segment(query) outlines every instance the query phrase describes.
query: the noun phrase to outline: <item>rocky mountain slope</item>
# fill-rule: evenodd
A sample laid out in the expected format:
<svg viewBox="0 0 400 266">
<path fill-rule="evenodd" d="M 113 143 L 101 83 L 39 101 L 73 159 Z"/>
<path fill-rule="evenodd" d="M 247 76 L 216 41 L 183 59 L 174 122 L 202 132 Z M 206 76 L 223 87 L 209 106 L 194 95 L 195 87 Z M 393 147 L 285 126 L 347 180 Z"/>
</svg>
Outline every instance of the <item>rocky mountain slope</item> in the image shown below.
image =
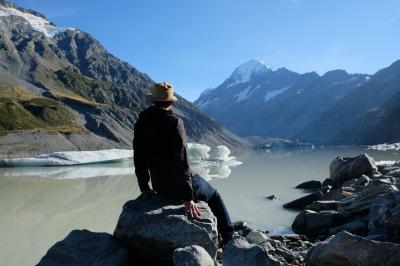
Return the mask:
<svg viewBox="0 0 400 266">
<path fill-rule="evenodd" d="M 151 78 L 106 51 L 102 45 L 89 34 L 72 28 L 58 28 L 37 12 L 21 8 L 5 0 L 0 0 L 0 130 L 2 154 L 49 152 L 57 150 L 86 149 L 95 149 L 115 147 L 130 147 L 133 134 L 133 126 L 140 111 L 150 104 L 145 95 L 153 83 Z M 244 147 L 245 142 L 199 111 L 189 102 L 179 96 L 180 101 L 175 108 L 185 123 L 190 141 L 214 145 L 223 144 L 233 147 Z"/>
<path fill-rule="evenodd" d="M 390 66 L 379 71 L 366 82 L 351 92 L 333 106 L 317 120 L 313 122 L 310 126 L 298 135 L 300 139 L 311 140 L 315 143 L 326 144 L 371 144 L 400 142 L 400 61 L 396 61 Z"/>
<path fill-rule="evenodd" d="M 273 71 L 263 63 L 256 60 L 250 60 L 237 68 L 230 77 L 215 89 L 206 90 L 195 102 L 198 107 L 225 125 L 229 129 L 241 136 L 257 136 L 287 138 L 295 138 L 325 112 L 349 93 L 366 82 L 370 78 L 368 75 L 350 74 L 342 70 L 330 71 L 321 76 L 314 72 L 301 74 L 282 68 Z"/>
</svg>

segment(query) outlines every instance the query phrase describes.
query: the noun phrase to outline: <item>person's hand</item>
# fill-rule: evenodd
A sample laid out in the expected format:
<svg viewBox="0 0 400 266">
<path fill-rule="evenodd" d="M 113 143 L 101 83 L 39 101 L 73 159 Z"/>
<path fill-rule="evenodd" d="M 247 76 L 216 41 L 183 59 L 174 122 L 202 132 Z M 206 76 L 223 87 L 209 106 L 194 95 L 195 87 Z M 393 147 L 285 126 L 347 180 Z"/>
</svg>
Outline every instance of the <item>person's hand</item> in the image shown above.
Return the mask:
<svg viewBox="0 0 400 266">
<path fill-rule="evenodd" d="M 190 217 L 197 218 L 201 217 L 200 216 L 200 211 L 196 205 L 193 200 L 189 201 L 185 201 L 184 203 L 185 209 L 186 214 Z"/>
</svg>

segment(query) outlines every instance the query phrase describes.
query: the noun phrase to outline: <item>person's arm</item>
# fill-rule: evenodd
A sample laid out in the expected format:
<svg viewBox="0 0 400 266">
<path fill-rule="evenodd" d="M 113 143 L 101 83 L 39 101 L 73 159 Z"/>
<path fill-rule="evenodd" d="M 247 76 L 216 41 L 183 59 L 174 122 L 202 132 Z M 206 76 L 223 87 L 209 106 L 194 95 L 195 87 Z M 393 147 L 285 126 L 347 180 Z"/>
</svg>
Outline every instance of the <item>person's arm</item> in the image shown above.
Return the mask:
<svg viewBox="0 0 400 266">
<path fill-rule="evenodd" d="M 180 175 L 178 176 L 179 180 L 180 187 L 178 188 L 181 193 L 181 198 L 183 201 L 186 210 L 186 214 L 191 217 L 200 218 L 200 212 L 193 200 L 194 199 L 193 194 L 192 181 L 191 172 L 188 161 L 188 157 L 187 138 L 183 122 L 180 118 L 179 118 L 176 130 L 176 144 L 178 160 L 178 172 Z"/>
<path fill-rule="evenodd" d="M 134 138 L 133 142 L 134 156 L 135 174 L 136 172 L 137 179 L 141 192 L 149 191 L 151 190 L 149 186 L 150 176 L 147 164 L 147 160 L 146 156 L 145 149 L 143 146 L 143 141 L 140 136 L 140 122 L 135 123 L 134 132 Z"/>
</svg>

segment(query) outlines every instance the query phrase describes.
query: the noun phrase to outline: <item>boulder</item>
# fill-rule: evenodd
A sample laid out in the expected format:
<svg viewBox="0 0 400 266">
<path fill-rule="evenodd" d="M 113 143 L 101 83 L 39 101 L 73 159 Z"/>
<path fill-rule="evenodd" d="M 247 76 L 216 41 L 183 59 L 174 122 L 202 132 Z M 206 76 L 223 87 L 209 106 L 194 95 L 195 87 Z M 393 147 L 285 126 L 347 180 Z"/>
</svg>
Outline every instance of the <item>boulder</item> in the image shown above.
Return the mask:
<svg viewBox="0 0 400 266">
<path fill-rule="evenodd" d="M 306 264 L 310 266 L 347 266 L 351 265 L 360 266 L 374 266 L 381 265 L 392 266 L 399 265 L 400 257 L 400 245 L 391 243 L 368 240 L 354 235 L 347 232 L 342 232 L 310 249 L 306 256 Z"/>
<path fill-rule="evenodd" d="M 371 180 L 372 179 L 365 175 L 363 175 L 357 178 L 354 178 L 345 182 L 344 182 L 342 186 L 344 187 L 353 189 L 353 191 L 358 192 L 362 190 L 368 185 Z"/>
<path fill-rule="evenodd" d="M 247 222 L 243 221 L 235 221 L 237 222 L 233 222 L 233 227 L 235 232 L 242 236 L 245 236 L 253 230 L 251 227 L 249 227 Z"/>
<path fill-rule="evenodd" d="M 338 157 L 331 162 L 330 167 L 330 179 L 335 183 L 342 183 L 353 178 L 357 178 L 365 174 L 367 175 L 373 172 L 378 170 L 378 169 L 374 160 L 366 154 L 361 154 L 355 157 Z"/>
<path fill-rule="evenodd" d="M 329 231 L 332 235 L 339 233 L 337 232 L 346 231 L 355 234 L 360 235 L 364 235 L 367 233 L 368 229 L 368 227 L 367 222 L 362 219 L 356 219 L 344 224 L 334 227 L 330 228 Z"/>
<path fill-rule="evenodd" d="M 245 237 L 247 241 L 251 244 L 260 244 L 268 240 L 268 236 L 264 233 L 259 231 L 252 231 L 248 233 L 246 237 Z"/>
<path fill-rule="evenodd" d="M 301 189 L 312 189 L 310 190 L 317 189 L 321 189 L 321 187 L 322 185 L 320 181 L 314 180 L 309 180 L 311 181 L 307 181 L 300 184 L 296 186 L 296 188 Z"/>
<path fill-rule="evenodd" d="M 214 259 L 216 255 L 218 247 L 218 242 L 217 221 L 206 203 L 202 202 L 196 204 L 202 214 L 199 219 L 190 218 L 186 216 L 184 206 L 160 197 L 153 193 L 148 192 L 141 195 L 136 199 L 129 201 L 124 205 L 115 230 L 114 236 L 128 246 L 132 252 L 147 258 L 156 258 L 165 259 L 172 258 L 172 254 L 175 249 L 193 245 L 197 245 L 203 247 L 210 255 Z"/>
<path fill-rule="evenodd" d="M 58 242 L 51 247 L 40 261 L 38 266 L 120 266 L 129 266 L 130 262 L 128 250 L 121 242 L 115 239 L 112 235 L 105 233 L 96 233 L 85 230 L 73 230 L 68 234 L 66 238 Z"/>
<path fill-rule="evenodd" d="M 216 264 L 215 263 L 206 250 L 199 246 L 193 245 L 188 247 L 180 248 L 176 249 L 173 253 L 173 262 L 175 266 L 213 266 Z"/>
<path fill-rule="evenodd" d="M 265 197 L 270 200 L 275 200 L 279 198 L 275 195 L 272 195 Z"/>
<path fill-rule="evenodd" d="M 371 231 L 382 228 L 386 227 L 386 224 L 391 217 L 396 213 L 400 211 L 400 191 L 395 191 L 393 192 L 377 196 L 372 205 L 369 214 L 369 218 L 368 227 Z"/>
<path fill-rule="evenodd" d="M 398 234 L 400 231 L 400 211 L 396 211 L 398 212 L 394 212 L 389 219 L 388 218 L 385 224 L 385 227 L 388 229 L 396 231 Z"/>
<path fill-rule="evenodd" d="M 283 205 L 285 207 L 283 208 L 294 209 L 303 209 L 309 204 L 315 201 L 316 201 L 320 200 L 323 196 L 323 193 L 319 191 L 318 192 L 312 193 L 305 196 L 292 201 Z"/>
<path fill-rule="evenodd" d="M 344 223 L 346 219 L 342 214 L 336 211 L 325 211 L 317 212 L 306 210 L 298 214 L 292 224 L 292 228 L 295 233 L 305 235 L 309 237 L 313 237 L 324 236 L 329 235 L 329 229 Z"/>
<path fill-rule="evenodd" d="M 388 193 L 399 190 L 393 184 L 391 180 L 388 178 L 386 179 L 375 179 L 370 182 L 363 190 L 355 194 L 340 201 L 338 206 L 338 210 L 344 214 L 352 216 L 364 214 L 368 214 L 372 204 L 377 196 L 383 194 Z"/>
<path fill-rule="evenodd" d="M 345 187 L 340 187 L 330 191 L 323 195 L 324 196 L 320 199 L 324 201 L 329 201 L 333 200 L 335 201 L 339 201 L 350 196 L 354 194 L 354 190 L 353 189 L 349 189 Z"/>
<path fill-rule="evenodd" d="M 399 167 L 397 168 L 392 170 L 388 172 L 387 173 L 386 175 L 398 178 L 400 178 L 400 169 Z"/>
<path fill-rule="evenodd" d="M 229 242 L 222 254 L 222 264 L 225 266 L 275 266 L 282 265 L 281 263 L 270 255 L 268 253 L 264 248 L 258 245 L 248 243 L 247 240 L 242 237 L 236 237 L 231 241 Z"/>
<path fill-rule="evenodd" d="M 305 209 L 310 210 L 317 212 L 325 210 L 337 210 L 339 201 L 332 200 L 329 200 L 325 201 L 316 201 L 306 206 Z"/>
</svg>

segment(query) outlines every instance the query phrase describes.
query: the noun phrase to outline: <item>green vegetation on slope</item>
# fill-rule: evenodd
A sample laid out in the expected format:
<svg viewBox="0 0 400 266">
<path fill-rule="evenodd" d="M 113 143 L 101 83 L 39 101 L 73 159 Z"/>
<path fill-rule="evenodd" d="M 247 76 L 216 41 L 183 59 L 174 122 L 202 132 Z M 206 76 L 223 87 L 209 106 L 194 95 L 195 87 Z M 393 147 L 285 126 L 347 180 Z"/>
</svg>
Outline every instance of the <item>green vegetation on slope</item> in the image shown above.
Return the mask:
<svg viewBox="0 0 400 266">
<path fill-rule="evenodd" d="M 76 124 L 73 115 L 64 107 L 56 101 L 44 97 L 26 98 L 0 97 L 0 135 L 3 135 L 9 132 L 32 129 L 41 129 L 51 133 L 61 132 L 65 133 L 80 132 L 84 130 L 84 129 Z"/>
</svg>

